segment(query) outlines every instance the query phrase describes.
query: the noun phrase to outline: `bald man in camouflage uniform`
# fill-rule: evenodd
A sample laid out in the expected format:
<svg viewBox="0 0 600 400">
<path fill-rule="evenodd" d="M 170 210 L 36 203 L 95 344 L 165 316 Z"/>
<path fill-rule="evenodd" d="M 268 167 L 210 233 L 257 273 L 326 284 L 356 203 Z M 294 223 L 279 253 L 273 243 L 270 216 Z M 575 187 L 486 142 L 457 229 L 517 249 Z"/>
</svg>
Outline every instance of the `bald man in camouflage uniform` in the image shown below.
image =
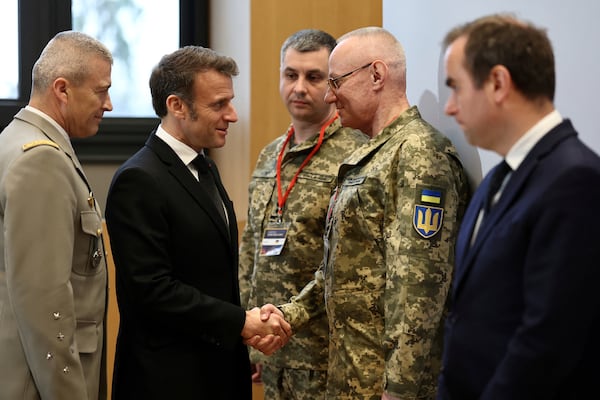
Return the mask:
<svg viewBox="0 0 600 400">
<path fill-rule="evenodd" d="M 334 38 L 325 32 L 316 30 L 304 30 L 295 33 L 284 42 L 281 51 L 280 93 L 292 119 L 289 130 L 264 148 L 260 155 L 250 183 L 248 221 L 243 233 L 240 249 L 240 283 L 242 303 L 249 308 L 267 303 L 282 303 L 298 293 L 313 277 L 323 257 L 323 235 L 328 204 L 335 182 L 338 167 L 345 157 L 368 139 L 363 133 L 349 128 L 342 128 L 334 107 L 324 101 L 327 85 L 329 55 L 336 42 Z M 312 400 L 325 399 L 325 391 L 328 351 L 328 326 L 324 310 L 311 325 L 299 330 L 286 346 L 269 358 L 251 349 L 251 359 L 262 373 L 266 399 L 301 399 Z M 272 237 L 267 232 L 280 232 L 285 240 L 283 245 L 272 244 L 267 237 Z M 281 194 L 277 186 L 277 163 L 281 155 Z M 278 201 L 282 206 L 278 213 Z"/>
<path fill-rule="evenodd" d="M 442 345 L 442 322 L 453 269 L 455 240 L 460 221 L 468 199 L 468 182 L 456 150 L 448 139 L 422 119 L 417 108 L 410 106 L 406 97 L 405 57 L 402 47 L 391 34 L 380 28 L 363 28 L 342 36 L 329 59 L 330 77 L 326 101 L 336 104 L 343 125 L 358 128 L 371 137 L 370 141 L 347 158 L 339 170 L 337 192 L 332 196 L 326 232 L 324 265 L 316 274 L 316 278 L 289 303 L 279 306 L 295 331 L 300 330 L 322 310 L 324 297 L 330 328 L 330 351 L 327 392 L 328 399 L 434 399 Z"/>
</svg>

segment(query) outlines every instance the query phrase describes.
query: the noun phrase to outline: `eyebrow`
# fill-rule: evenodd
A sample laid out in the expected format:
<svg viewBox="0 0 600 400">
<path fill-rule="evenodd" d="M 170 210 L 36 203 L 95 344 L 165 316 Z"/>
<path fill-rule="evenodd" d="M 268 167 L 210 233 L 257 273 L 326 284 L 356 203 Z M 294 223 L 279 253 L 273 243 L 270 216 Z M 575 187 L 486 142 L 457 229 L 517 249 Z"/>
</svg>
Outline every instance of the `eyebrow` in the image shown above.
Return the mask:
<svg viewBox="0 0 600 400">
<path fill-rule="evenodd" d="M 216 98 L 211 102 L 208 104 L 217 104 L 227 102 L 231 102 L 235 96 L 234 95 L 230 96 L 223 95 Z"/>
<path fill-rule="evenodd" d="M 325 72 L 317 68 L 315 69 L 310 69 L 305 73 L 309 74 L 316 73 L 326 75 Z M 298 70 L 294 68 L 291 67 L 287 67 L 283 70 L 286 71 L 298 72 Z"/>
<path fill-rule="evenodd" d="M 113 84 L 104 84 L 96 86 L 95 90 L 101 91 L 110 89 L 112 85 Z"/>
</svg>

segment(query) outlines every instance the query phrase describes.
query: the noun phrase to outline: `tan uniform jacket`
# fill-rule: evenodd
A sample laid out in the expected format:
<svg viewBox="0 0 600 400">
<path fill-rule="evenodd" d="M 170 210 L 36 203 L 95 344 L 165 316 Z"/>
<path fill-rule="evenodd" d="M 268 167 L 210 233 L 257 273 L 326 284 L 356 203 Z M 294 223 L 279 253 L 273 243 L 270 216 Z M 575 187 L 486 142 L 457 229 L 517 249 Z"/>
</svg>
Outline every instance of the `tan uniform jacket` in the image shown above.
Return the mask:
<svg viewBox="0 0 600 400">
<path fill-rule="evenodd" d="M 101 216 L 78 160 L 68 142 L 51 123 L 32 111 L 23 108 L 0 135 L 0 400 L 42 399 L 46 400 L 105 399 L 106 395 L 104 340 L 104 322 L 106 303 L 106 267 L 101 234 Z"/>
</svg>

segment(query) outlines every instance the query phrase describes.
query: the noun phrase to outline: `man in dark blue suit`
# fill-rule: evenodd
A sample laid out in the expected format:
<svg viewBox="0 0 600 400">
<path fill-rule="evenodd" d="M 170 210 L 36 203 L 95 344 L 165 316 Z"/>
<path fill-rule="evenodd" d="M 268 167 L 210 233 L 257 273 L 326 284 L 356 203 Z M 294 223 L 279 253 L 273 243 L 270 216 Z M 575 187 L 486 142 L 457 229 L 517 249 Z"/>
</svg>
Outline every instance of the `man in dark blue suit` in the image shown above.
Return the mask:
<svg viewBox="0 0 600 400">
<path fill-rule="evenodd" d="M 238 75 L 235 60 L 198 46 L 187 46 L 163 57 L 151 74 L 150 84 L 154 109 L 161 120 L 160 126 L 150 136 L 144 147 L 120 167 L 113 179 L 107 201 L 106 215 L 116 270 L 116 285 L 120 317 L 113 382 L 113 399 L 196 399 L 251 400 L 251 375 L 247 349 L 242 339 L 253 338 L 262 351 L 270 353 L 286 342 L 290 334 L 289 325 L 277 315 L 262 323 L 258 308 L 247 311 L 240 306 L 238 278 L 238 232 L 233 206 L 220 180 L 216 167 L 204 153 L 204 149 L 224 146 L 229 124 L 238 121 L 233 102 L 232 76 Z"/>
<path fill-rule="evenodd" d="M 589 399 L 597 389 L 600 355 L 600 297 L 597 293 L 600 280 L 600 246 L 597 239 L 600 223 L 600 158 L 580 141 L 571 122 L 563 119 L 553 105 L 555 78 L 553 50 L 545 31 L 508 15 L 495 15 L 484 17 L 454 29 L 445 38 L 445 67 L 451 94 L 444 111 L 456 119 L 471 144 L 497 153 L 503 157 L 503 163 L 491 171 L 478 188 L 468 208 L 459 233 L 449 315 L 446 324 L 443 368 L 438 387 L 438 399 L 468 400 L 473 399 L 499 399 L 514 400 Z"/>
</svg>

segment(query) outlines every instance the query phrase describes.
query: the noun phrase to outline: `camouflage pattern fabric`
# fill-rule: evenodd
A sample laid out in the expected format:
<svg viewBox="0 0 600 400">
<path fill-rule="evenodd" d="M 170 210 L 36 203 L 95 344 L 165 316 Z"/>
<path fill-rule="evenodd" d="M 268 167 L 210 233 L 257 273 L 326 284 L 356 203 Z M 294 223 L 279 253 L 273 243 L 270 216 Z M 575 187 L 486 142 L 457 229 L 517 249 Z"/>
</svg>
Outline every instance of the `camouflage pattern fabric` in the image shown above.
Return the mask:
<svg viewBox="0 0 600 400">
<path fill-rule="evenodd" d="M 290 227 L 284 249 L 279 256 L 263 256 L 259 254 L 264 230 L 275 211 L 277 203 L 276 168 L 277 159 L 286 137 L 282 135 L 263 149 L 259 157 L 249 185 L 249 207 L 247 224 L 243 232 L 240 248 L 240 271 L 239 276 L 242 304 L 249 309 L 267 303 L 279 304 L 287 301 L 311 281 L 323 257 L 323 236 L 328 203 L 335 184 L 338 168 L 344 158 L 367 140 L 367 136 L 356 130 L 342 127 L 337 118 L 325 131 L 324 140 L 319 150 L 303 169 L 286 202 L 282 217 L 283 223 L 289 223 Z M 328 352 L 328 327 L 324 309 L 321 313 L 306 329 L 298 330 L 287 345 L 270 357 L 266 357 L 256 350 L 251 349 L 252 362 L 265 362 L 282 367 L 326 371 Z M 318 132 L 314 138 L 287 149 L 283 159 L 281 176 L 283 193 L 287 189 L 291 180 L 306 157 L 316 145 L 319 137 Z M 298 391 L 303 390 L 299 382 Z"/>
<path fill-rule="evenodd" d="M 337 193 L 333 197 L 326 235 L 326 261 L 315 275 L 315 279 L 290 303 L 281 305 L 286 317 L 295 330 L 305 325 L 322 308 L 324 295 L 330 330 L 330 352 L 328 376 L 328 399 L 380 399 L 384 390 L 402 399 L 434 399 L 441 360 L 443 318 L 453 270 L 455 241 L 458 229 L 469 195 L 468 181 L 455 149 L 449 140 L 422 119 L 416 107 L 412 107 L 401 115 L 368 143 L 352 154 L 340 168 Z"/>
<path fill-rule="evenodd" d="M 328 400 L 326 394 L 327 370 L 315 370 L 283 368 L 268 364 L 263 364 L 262 376 L 262 380 L 264 388 L 264 399 L 271 400 Z"/>
</svg>

